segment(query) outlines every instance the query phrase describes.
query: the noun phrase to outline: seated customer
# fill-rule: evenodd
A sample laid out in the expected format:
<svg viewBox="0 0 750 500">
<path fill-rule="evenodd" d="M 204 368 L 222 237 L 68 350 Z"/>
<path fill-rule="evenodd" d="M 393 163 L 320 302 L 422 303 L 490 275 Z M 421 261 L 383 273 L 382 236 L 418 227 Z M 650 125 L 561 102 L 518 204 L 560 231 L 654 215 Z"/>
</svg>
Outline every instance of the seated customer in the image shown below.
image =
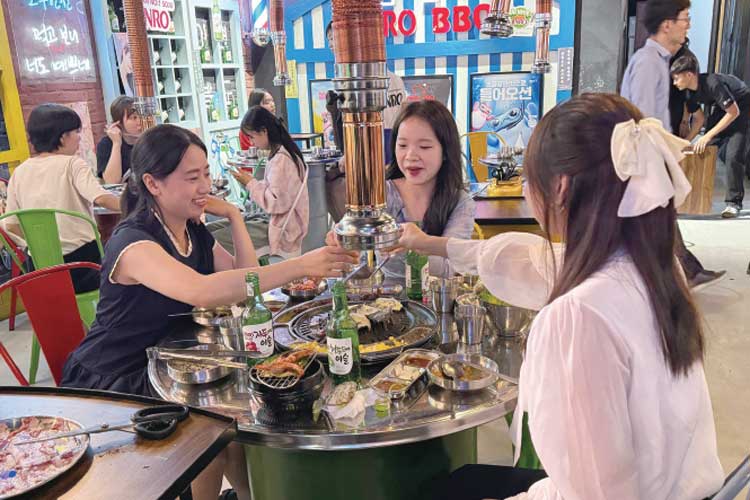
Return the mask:
<svg viewBox="0 0 750 500">
<path fill-rule="evenodd" d="M 113 101 L 110 108 L 113 123 L 106 128 L 106 135 L 98 144 L 96 149 L 97 165 L 97 174 L 105 183 L 116 184 L 123 182 L 123 178 L 130 169 L 130 158 L 134 143 L 142 132 L 142 124 L 134 108 L 134 98 L 126 96 L 120 96 Z"/>
<path fill-rule="evenodd" d="M 214 307 L 246 300 L 245 274 L 251 270 L 259 275 L 261 288 L 265 291 L 306 275 L 328 276 L 339 275 L 344 264 L 356 260 L 340 249 L 324 248 L 276 265 L 258 267 L 255 252 L 238 209 L 227 202 L 210 197 L 211 183 L 205 146 L 195 134 L 178 126 L 162 125 L 145 131 L 133 150 L 132 173 L 123 196 L 125 218 L 117 227 L 107 245 L 103 266 L 104 276 L 96 318 L 90 332 L 68 359 L 64 368 L 62 386 L 95 389 L 152 396 L 148 378 L 146 349 L 156 345 L 169 334 L 169 316 L 190 311 L 195 306 Z M 236 254 L 232 255 L 216 242 L 199 219 L 204 212 L 230 219 Z M 216 499 L 221 480 L 221 461 L 214 461 L 193 484 L 193 499 Z M 236 456 L 228 460 L 226 473 L 241 499 L 250 499 L 246 467 L 241 448 L 228 450 Z"/>
<path fill-rule="evenodd" d="M 395 121 L 391 144 L 392 162 L 386 173 L 387 212 L 399 222 L 419 222 L 424 231 L 429 235 L 468 239 L 473 231 L 475 204 L 463 183 L 463 166 L 458 131 L 453 116 L 446 107 L 437 101 L 417 101 L 407 105 Z M 403 254 L 393 256 L 383 269 L 386 277 L 404 278 L 405 274 L 405 258 Z M 429 275 L 444 276 L 452 273 L 445 265 L 445 259 L 433 256 L 429 260 Z"/>
<path fill-rule="evenodd" d="M 415 225 L 406 225 L 400 244 L 404 247 L 449 258 L 459 271 L 478 274 L 492 294 L 517 306 L 540 310 L 530 329 L 520 374 L 518 400 L 511 433 L 519 456 L 522 441 L 523 419 L 527 414 L 530 437 L 545 471 L 471 465 L 460 468 L 440 490 L 440 499 L 478 500 L 487 498 L 529 500 L 554 499 L 609 500 L 702 500 L 714 494 L 723 484 L 723 471 L 718 457 L 714 420 L 703 364 L 704 348 L 703 323 L 674 255 L 676 207 L 684 201 L 691 187 L 678 163 L 687 142 L 669 134 L 655 118 L 644 119 L 640 110 L 616 94 L 582 94 L 553 108 L 536 126 L 526 151 L 527 199 L 547 238 L 527 233 L 505 233 L 483 241 L 465 241 L 424 235 Z M 552 238 L 561 238 L 563 245 L 551 244 Z M 555 246 L 563 255 L 551 251 Z"/>
<path fill-rule="evenodd" d="M 248 101 L 248 110 L 255 106 L 260 106 L 266 109 L 275 116 L 276 110 L 275 102 L 273 97 L 269 92 L 262 88 L 255 88 L 250 94 Z M 240 150 L 246 150 L 250 148 L 248 147 L 254 146 L 253 142 L 247 134 L 240 128 L 239 135 Z"/>
<path fill-rule="evenodd" d="M 42 104 L 32 110 L 27 123 L 27 131 L 36 155 L 22 163 L 14 172 L 8 184 L 7 211 L 44 208 L 78 212 L 93 219 L 93 204 L 119 212 L 119 199 L 102 188 L 88 163 L 77 155 L 80 139 L 81 120 L 75 111 L 65 106 L 54 104 Z M 81 261 L 101 263 L 100 255 L 91 226 L 85 221 L 69 216 L 57 215 L 57 224 L 65 262 L 77 262 Z M 99 272 L 89 269 L 76 269 L 71 272 L 76 294 L 99 288 Z M 13 217 L 4 221 L 7 229 L 22 239 L 22 232 L 17 220 Z"/>
<path fill-rule="evenodd" d="M 414 101 L 404 107 L 395 122 L 390 146 L 393 160 L 386 172 L 386 192 L 387 212 L 398 222 L 418 222 L 427 234 L 465 239 L 471 238 L 474 225 L 475 204 L 463 183 L 463 167 L 458 130 L 453 117 L 444 105 L 436 101 Z M 386 278 L 405 279 L 405 254 L 394 254 L 383 268 Z M 446 276 L 452 274 L 443 257 L 429 257 L 429 275 Z M 332 230 L 325 239 L 328 245 L 339 245 Z M 344 198 L 343 191 L 338 198 Z"/>
<path fill-rule="evenodd" d="M 307 233 L 309 222 L 309 198 L 307 190 L 307 169 L 302 154 L 281 122 L 263 107 L 257 106 L 250 109 L 243 119 L 241 128 L 251 139 L 256 146 L 262 149 L 270 149 L 271 153 L 265 168 L 263 180 L 257 180 L 247 173 L 239 171 L 230 171 L 236 180 L 247 188 L 253 201 L 269 215 L 268 238 L 271 255 L 288 258 L 300 254 L 303 238 Z"/>
</svg>

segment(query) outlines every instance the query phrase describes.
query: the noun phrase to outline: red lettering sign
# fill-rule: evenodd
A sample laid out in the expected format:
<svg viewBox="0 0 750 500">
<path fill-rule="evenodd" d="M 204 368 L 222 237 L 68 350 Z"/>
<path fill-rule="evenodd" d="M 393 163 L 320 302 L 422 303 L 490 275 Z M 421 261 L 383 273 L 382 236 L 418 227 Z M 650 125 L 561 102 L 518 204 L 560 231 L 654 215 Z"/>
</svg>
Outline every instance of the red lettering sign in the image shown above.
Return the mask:
<svg viewBox="0 0 750 500">
<path fill-rule="evenodd" d="M 400 32 L 405 36 L 409 36 L 414 34 L 416 30 L 416 22 L 417 22 L 415 13 L 411 10 L 406 9 L 399 14 L 398 24 Z M 405 20 L 409 18 L 409 24 L 410 26 L 407 30 Z"/>
<path fill-rule="evenodd" d="M 451 26 L 449 19 L 450 14 L 450 10 L 445 7 L 435 7 L 432 9 L 433 25 L 433 32 L 437 34 L 442 34 L 446 33 L 450 30 Z"/>
<path fill-rule="evenodd" d="M 399 35 L 396 28 L 396 15 L 394 11 L 387 11 L 383 10 L 384 37 L 395 36 Z"/>
<path fill-rule="evenodd" d="M 467 6 L 460 5 L 453 8 L 453 18 L 451 23 L 451 12 L 448 8 L 440 6 L 432 7 L 432 31 L 436 34 L 443 34 L 452 30 L 457 33 L 468 32 L 473 28 L 480 29 L 483 22 L 490 10 L 490 5 L 486 3 L 480 3 L 473 10 Z M 383 11 L 384 31 L 384 37 L 404 35 L 408 36 L 413 35 L 416 31 L 417 22 L 422 22 L 422 18 L 418 20 L 414 10 L 406 9 L 398 13 L 388 10 Z"/>
<path fill-rule="evenodd" d="M 459 33 L 463 32 L 467 32 L 471 29 L 472 25 L 471 20 L 471 9 L 467 6 L 458 5 L 454 7 L 453 12 L 454 21 L 453 22 L 453 27 L 454 31 Z"/>
<path fill-rule="evenodd" d="M 474 25 L 477 29 L 481 29 L 481 26 L 490 11 L 490 4 L 478 4 L 475 8 L 473 14 Z"/>
</svg>

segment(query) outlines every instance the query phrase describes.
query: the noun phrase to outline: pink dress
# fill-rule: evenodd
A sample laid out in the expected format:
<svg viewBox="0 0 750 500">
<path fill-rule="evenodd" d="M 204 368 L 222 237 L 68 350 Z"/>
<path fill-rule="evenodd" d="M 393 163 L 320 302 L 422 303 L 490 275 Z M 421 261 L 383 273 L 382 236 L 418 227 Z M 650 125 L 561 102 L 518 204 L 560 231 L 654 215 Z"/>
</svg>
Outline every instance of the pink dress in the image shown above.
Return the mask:
<svg viewBox="0 0 750 500">
<path fill-rule="evenodd" d="M 302 241 L 307 233 L 309 224 L 309 198 L 307 190 L 307 168 L 301 161 L 295 162 L 285 148 L 281 147 L 266 165 L 263 181 L 252 179 L 245 185 L 251 197 L 270 217 L 269 232 L 270 254 L 284 256 L 300 254 Z"/>
</svg>

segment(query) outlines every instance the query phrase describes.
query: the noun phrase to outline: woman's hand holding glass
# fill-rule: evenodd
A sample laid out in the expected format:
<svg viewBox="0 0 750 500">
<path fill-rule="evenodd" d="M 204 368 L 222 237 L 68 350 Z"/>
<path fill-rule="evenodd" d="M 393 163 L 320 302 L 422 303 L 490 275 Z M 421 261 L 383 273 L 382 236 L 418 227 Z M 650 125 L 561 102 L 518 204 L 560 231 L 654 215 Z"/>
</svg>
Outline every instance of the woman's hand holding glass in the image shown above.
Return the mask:
<svg viewBox="0 0 750 500">
<path fill-rule="evenodd" d="M 352 252 L 336 246 L 325 246 L 309 252 L 299 257 L 305 276 L 335 277 L 341 277 L 350 266 L 358 263 L 358 256 L 356 252 Z"/>
</svg>

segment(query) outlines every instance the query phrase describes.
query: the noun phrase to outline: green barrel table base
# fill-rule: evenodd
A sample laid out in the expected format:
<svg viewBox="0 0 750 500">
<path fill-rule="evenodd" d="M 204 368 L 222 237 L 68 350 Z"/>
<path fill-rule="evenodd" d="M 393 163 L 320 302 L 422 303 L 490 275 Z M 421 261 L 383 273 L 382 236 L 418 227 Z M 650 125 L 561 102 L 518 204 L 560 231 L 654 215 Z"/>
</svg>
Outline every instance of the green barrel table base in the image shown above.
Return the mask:
<svg viewBox="0 0 750 500">
<path fill-rule="evenodd" d="M 289 450 L 259 446 L 246 445 L 245 449 L 254 500 L 430 500 L 440 480 L 459 467 L 477 462 L 477 432 L 475 427 L 450 435 L 420 442 L 388 447 L 335 451 Z"/>
</svg>

